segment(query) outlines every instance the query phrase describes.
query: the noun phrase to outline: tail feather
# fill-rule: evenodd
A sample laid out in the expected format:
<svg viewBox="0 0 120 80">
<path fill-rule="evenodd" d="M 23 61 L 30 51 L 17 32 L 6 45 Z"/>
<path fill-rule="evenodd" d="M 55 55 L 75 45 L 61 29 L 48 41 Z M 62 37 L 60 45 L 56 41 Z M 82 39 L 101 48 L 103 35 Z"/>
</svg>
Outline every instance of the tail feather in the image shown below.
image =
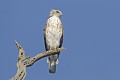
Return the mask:
<svg viewBox="0 0 120 80">
<path fill-rule="evenodd" d="M 55 73 L 56 71 L 56 61 L 54 60 L 52 61 L 50 61 L 49 66 L 49 72 L 51 73 Z"/>
<path fill-rule="evenodd" d="M 52 55 L 47 58 L 47 62 L 49 65 L 49 72 L 51 73 L 55 73 L 56 71 L 56 64 L 60 63 L 59 62 L 58 59 L 59 55 L 57 54 L 53 55 Z"/>
</svg>

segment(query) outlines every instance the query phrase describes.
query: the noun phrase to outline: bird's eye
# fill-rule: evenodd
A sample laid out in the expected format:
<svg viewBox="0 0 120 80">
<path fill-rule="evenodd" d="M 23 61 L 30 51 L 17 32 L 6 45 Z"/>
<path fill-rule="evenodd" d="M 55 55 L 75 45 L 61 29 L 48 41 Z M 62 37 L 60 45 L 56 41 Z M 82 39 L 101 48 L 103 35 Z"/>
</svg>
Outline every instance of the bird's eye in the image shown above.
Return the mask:
<svg viewBox="0 0 120 80">
<path fill-rule="evenodd" d="M 59 13 L 59 11 L 55 11 L 58 13 Z"/>
</svg>

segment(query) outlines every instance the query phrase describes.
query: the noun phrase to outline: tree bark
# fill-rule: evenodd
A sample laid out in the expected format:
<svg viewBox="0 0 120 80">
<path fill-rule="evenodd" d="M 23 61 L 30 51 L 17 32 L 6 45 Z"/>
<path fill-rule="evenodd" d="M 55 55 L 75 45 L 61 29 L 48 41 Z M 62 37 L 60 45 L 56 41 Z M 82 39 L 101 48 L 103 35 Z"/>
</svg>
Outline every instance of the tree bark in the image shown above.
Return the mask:
<svg viewBox="0 0 120 80">
<path fill-rule="evenodd" d="M 33 57 L 25 56 L 25 54 L 24 50 L 20 44 L 18 44 L 17 40 L 16 43 L 18 50 L 18 54 L 19 52 L 18 57 L 17 68 L 17 72 L 15 76 L 10 79 L 13 80 L 24 80 L 26 76 L 26 67 L 30 67 L 31 66 L 37 61 L 43 58 L 51 55 L 55 53 L 56 52 L 58 52 L 65 49 L 63 48 L 59 48 L 52 50 L 51 50 L 44 52 L 40 53 Z"/>
</svg>

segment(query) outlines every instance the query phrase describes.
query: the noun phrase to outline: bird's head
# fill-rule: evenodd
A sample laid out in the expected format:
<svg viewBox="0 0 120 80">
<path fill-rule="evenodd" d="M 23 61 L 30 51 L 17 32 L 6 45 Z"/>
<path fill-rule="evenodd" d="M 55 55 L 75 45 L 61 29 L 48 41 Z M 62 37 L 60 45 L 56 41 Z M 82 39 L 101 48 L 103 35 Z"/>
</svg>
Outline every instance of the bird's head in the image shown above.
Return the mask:
<svg viewBox="0 0 120 80">
<path fill-rule="evenodd" d="M 50 17 L 54 16 L 61 17 L 62 13 L 60 10 L 54 10 L 53 8 L 50 12 Z"/>
</svg>

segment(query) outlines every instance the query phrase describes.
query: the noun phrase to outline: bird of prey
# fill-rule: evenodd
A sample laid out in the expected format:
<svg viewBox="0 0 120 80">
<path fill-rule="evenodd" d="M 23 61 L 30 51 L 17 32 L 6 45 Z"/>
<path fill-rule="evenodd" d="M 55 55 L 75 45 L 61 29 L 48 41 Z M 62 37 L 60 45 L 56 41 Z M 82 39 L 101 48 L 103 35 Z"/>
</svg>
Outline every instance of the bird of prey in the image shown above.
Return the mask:
<svg viewBox="0 0 120 80">
<path fill-rule="evenodd" d="M 62 46 L 63 40 L 63 28 L 62 23 L 60 19 L 60 18 L 62 14 L 63 13 L 59 10 L 53 10 L 53 8 L 50 12 L 50 15 L 48 16 L 50 16 L 46 23 L 44 30 L 44 37 L 45 47 L 46 51 L 54 49 L 59 48 Z M 56 64 L 58 64 L 58 60 L 60 52 L 58 52 L 54 54 L 49 56 L 47 59 L 47 62 L 49 66 L 49 72 L 51 73 L 55 73 L 56 71 Z"/>
</svg>

